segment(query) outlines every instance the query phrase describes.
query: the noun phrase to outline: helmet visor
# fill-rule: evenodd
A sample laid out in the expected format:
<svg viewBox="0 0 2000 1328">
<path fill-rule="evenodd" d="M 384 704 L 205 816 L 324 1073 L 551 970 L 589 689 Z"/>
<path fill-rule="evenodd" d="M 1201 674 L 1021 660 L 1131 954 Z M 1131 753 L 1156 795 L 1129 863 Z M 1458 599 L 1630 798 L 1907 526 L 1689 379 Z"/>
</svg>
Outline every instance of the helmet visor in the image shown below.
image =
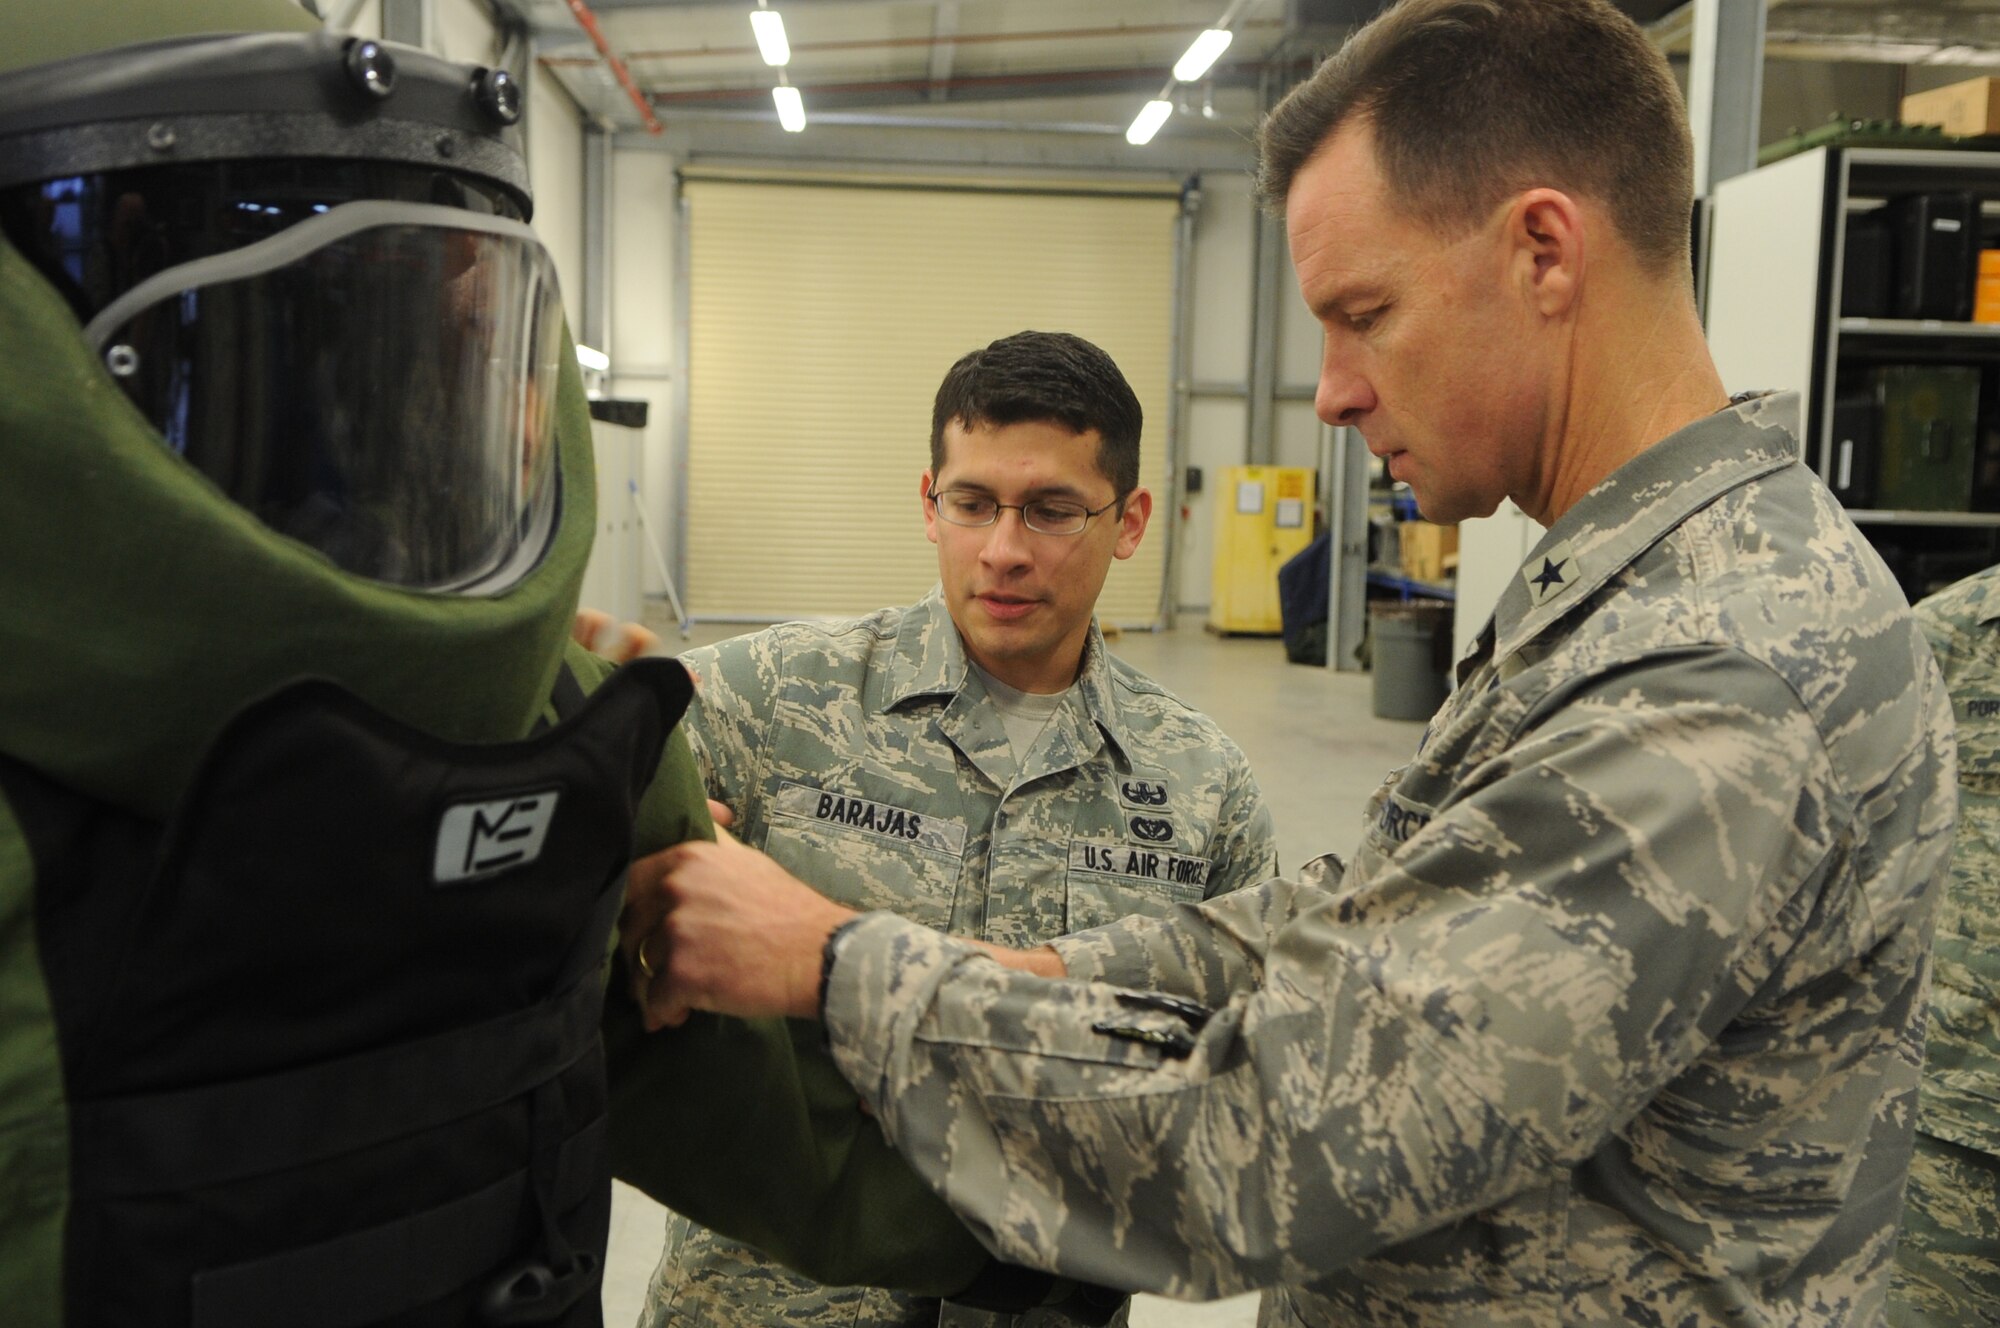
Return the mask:
<svg viewBox="0 0 2000 1328">
<path fill-rule="evenodd" d="M 519 222 L 430 205 L 371 201 L 339 205 L 261 242 L 157 273 L 104 308 L 85 329 L 115 380 L 173 449 L 269 528 L 318 550 L 347 572 L 404 587 L 439 592 L 498 594 L 532 569 L 553 536 L 558 499 L 552 420 L 562 346 L 562 310 L 553 263 L 530 229 Z"/>
</svg>

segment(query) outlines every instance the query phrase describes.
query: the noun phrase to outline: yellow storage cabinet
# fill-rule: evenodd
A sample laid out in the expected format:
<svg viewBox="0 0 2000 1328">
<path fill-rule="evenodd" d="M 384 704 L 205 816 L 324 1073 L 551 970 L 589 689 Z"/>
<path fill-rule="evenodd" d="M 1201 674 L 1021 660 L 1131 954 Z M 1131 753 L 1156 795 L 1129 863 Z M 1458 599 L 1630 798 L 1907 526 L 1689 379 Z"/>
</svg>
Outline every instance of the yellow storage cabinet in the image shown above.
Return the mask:
<svg viewBox="0 0 2000 1328">
<path fill-rule="evenodd" d="M 1303 549 L 1313 537 L 1314 470 L 1300 467 L 1243 466 L 1227 468 L 1216 491 L 1216 530 L 1209 628 L 1222 633 L 1277 634 L 1283 629 L 1276 572 L 1282 564 Z"/>
</svg>

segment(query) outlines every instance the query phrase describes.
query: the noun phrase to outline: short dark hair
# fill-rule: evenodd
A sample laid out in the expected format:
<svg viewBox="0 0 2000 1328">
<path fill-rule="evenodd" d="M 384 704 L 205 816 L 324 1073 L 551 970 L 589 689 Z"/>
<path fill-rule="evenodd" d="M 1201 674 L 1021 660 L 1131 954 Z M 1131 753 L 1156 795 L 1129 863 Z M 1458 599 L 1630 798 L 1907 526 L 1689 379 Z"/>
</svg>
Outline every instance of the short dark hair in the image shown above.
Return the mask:
<svg viewBox="0 0 2000 1328">
<path fill-rule="evenodd" d="M 1108 353 L 1082 338 L 1069 333 L 1024 331 L 995 341 L 960 358 L 947 373 L 935 396 L 931 433 L 931 470 L 935 477 L 944 463 L 944 430 L 955 420 L 965 429 L 1030 422 L 1059 422 L 1076 434 L 1098 431 L 1097 466 L 1112 483 L 1120 503 L 1137 487 L 1143 414 L 1135 393 Z"/>
<path fill-rule="evenodd" d="M 1373 129 L 1376 159 L 1396 203 L 1433 228 L 1448 233 L 1471 227 L 1510 195 L 1539 185 L 1562 189 L 1604 205 L 1642 264 L 1657 275 L 1689 261 L 1693 147 L 1682 99 L 1666 62 L 1633 20 L 1603 0 L 1402 0 L 1355 34 L 1271 112 L 1260 128 L 1258 190 L 1267 207 L 1281 212 L 1299 170 L 1345 122 L 1363 116 Z"/>
</svg>

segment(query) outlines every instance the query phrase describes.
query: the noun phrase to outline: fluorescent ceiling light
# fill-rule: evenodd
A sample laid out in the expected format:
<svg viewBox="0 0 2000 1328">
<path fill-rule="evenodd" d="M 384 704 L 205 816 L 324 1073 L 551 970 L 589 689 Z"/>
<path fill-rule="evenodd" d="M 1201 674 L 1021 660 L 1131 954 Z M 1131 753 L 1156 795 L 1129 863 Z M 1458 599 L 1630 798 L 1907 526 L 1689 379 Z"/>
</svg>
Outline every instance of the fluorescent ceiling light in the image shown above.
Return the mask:
<svg viewBox="0 0 2000 1328">
<path fill-rule="evenodd" d="M 1146 103 L 1126 133 L 1127 142 L 1135 146 L 1142 146 L 1150 142 L 1161 126 L 1171 114 L 1173 108 L 1171 102 L 1164 100 L 1153 100 Z"/>
<path fill-rule="evenodd" d="M 577 344 L 576 351 L 578 362 L 584 368 L 603 373 L 609 369 L 610 363 L 607 354 L 582 344 Z"/>
<path fill-rule="evenodd" d="M 1173 78 L 1184 83 L 1191 83 L 1201 78 L 1231 44 L 1234 35 L 1231 30 L 1211 28 L 1204 31 L 1197 37 L 1173 68 Z"/>
<path fill-rule="evenodd" d="M 801 95 L 797 88 L 787 85 L 781 85 L 773 88 L 773 95 L 781 125 L 788 132 L 801 132 L 806 124 L 806 117 Z"/>
<path fill-rule="evenodd" d="M 784 66 L 789 62 L 790 50 L 781 15 L 776 10 L 758 9 L 749 14 L 753 33 L 763 59 L 768 66 Z"/>
</svg>

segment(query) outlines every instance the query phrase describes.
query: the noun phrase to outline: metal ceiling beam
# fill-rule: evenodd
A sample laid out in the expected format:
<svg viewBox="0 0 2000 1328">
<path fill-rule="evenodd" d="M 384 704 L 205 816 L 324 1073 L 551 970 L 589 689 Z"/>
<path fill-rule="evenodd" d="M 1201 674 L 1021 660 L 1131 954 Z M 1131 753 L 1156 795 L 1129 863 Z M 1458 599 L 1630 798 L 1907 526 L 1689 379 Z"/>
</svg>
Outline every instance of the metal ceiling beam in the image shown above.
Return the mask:
<svg viewBox="0 0 2000 1328">
<path fill-rule="evenodd" d="M 1162 137 L 1140 150 L 1124 142 L 1122 127 L 1114 134 L 1095 135 L 898 127 L 881 124 L 841 124 L 824 115 L 813 115 L 808 133 L 810 148 L 778 127 L 775 118 L 670 122 L 661 138 L 625 130 L 614 137 L 616 150 L 662 150 L 684 161 L 767 163 L 820 170 L 901 168 L 961 175 L 973 169 L 1001 169 L 1030 174 L 1078 174 L 1084 182 L 1105 177 L 1176 181 L 1191 171 L 1244 172 L 1253 166 L 1250 144 L 1240 136 Z"/>
<path fill-rule="evenodd" d="M 583 0 L 565 0 L 577 23 L 595 47 L 600 58 L 623 89 L 649 132 L 659 134 L 663 129 L 652 113 L 645 96 L 632 78 L 628 69 L 603 33 L 590 6 Z"/>
<path fill-rule="evenodd" d="M 1817 57 L 1897 63 L 1947 63 L 1992 62 L 2000 52 L 2000 13 L 1988 10 L 1894 8 L 1859 10 L 1840 6 L 1794 3 L 1767 21 L 1767 39 L 1774 55 L 1814 52 Z"/>
<path fill-rule="evenodd" d="M 1874 8 L 1809 3 L 1802 0 L 1768 0 L 1764 51 L 1768 57 L 1832 62 L 1972 64 L 2000 63 L 2000 14 L 1987 10 L 1900 7 Z M 1648 35 L 1668 54 L 1687 54 L 1692 46 L 1694 7 L 1692 0 L 1647 27 Z"/>
<path fill-rule="evenodd" d="M 593 0 L 593 8 L 601 12 L 639 10 L 733 9 L 744 10 L 755 5 L 746 4 L 746 0 Z M 787 7 L 832 4 L 854 4 L 857 0 L 782 0 Z"/>
<path fill-rule="evenodd" d="M 903 131 L 917 130 L 962 133 L 1123 138 L 1127 125 L 1121 122 L 1010 120 L 976 117 L 858 111 L 815 111 L 811 116 L 811 124 Z M 779 123 L 773 110 L 699 108 L 675 112 L 670 123 L 678 125 L 755 125 Z M 1189 118 L 1171 121 L 1177 140 L 1212 140 L 1218 144 L 1245 144 L 1245 124 L 1237 127 L 1223 121 Z"/>
<path fill-rule="evenodd" d="M 1151 66 L 1135 69 L 1046 71 L 956 77 L 941 85 L 945 102 L 1022 100 L 1103 95 L 1152 94 L 1157 88 L 1159 69 Z M 932 99 L 933 84 L 927 77 L 847 83 L 807 83 L 796 79 L 810 110 L 920 104 Z M 657 113 L 668 117 L 690 108 L 761 108 L 769 99 L 767 82 L 739 87 L 656 92 L 649 98 Z M 1256 87 L 1258 65 L 1233 65 L 1220 69 L 1212 76 L 1216 87 Z"/>
<path fill-rule="evenodd" d="M 1066 28 L 1003 32 L 959 33 L 955 24 L 950 32 L 918 36 L 807 40 L 793 41 L 789 46 L 794 57 L 830 52 L 879 52 L 923 48 L 928 55 L 941 43 L 953 48 L 976 46 L 986 48 L 1027 43 L 1068 42 L 1098 38 L 1130 39 L 1156 36 L 1191 37 L 1204 29 L 1201 23 L 1173 23 Z M 706 43 L 690 47 L 630 50 L 624 56 L 633 63 L 668 60 L 686 63 L 705 60 L 741 61 L 759 54 L 754 42 L 720 45 Z M 1236 24 L 1237 32 L 1278 28 L 1275 22 L 1254 20 Z"/>
<path fill-rule="evenodd" d="M 1695 29 L 1696 0 L 1688 1 L 1642 26 L 1655 45 L 1666 54 L 1683 56 L 1691 54 Z M 1788 6 L 1788 0 L 1763 0 L 1766 12 Z"/>
</svg>

